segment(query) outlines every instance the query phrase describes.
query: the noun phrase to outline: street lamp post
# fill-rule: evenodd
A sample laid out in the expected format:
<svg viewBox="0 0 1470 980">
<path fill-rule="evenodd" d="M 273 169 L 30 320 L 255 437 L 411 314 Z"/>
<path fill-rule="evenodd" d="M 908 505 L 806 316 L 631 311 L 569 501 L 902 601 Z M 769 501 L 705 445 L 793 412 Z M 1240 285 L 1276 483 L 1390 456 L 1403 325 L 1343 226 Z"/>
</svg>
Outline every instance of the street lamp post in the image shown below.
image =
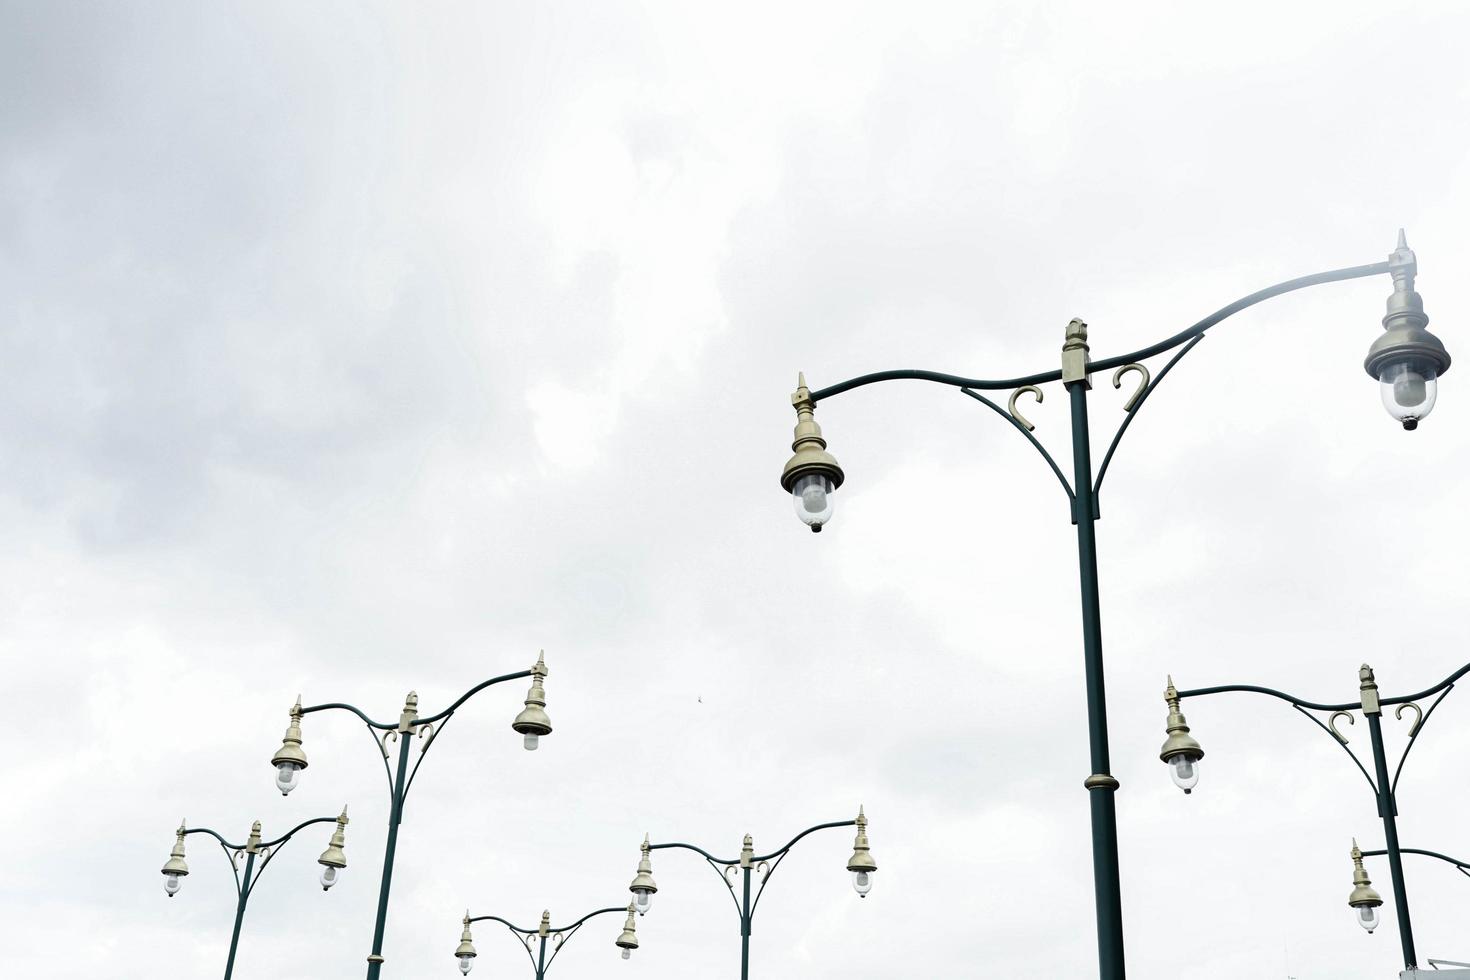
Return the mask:
<svg viewBox="0 0 1470 980">
<path fill-rule="evenodd" d="M 336 827 L 328 846 L 317 860 L 323 869 L 319 880 L 326 891 L 340 878 L 340 871 L 346 867 L 345 845 L 345 828 L 349 821 L 345 806 L 338 817 L 318 817 L 299 824 L 282 836 L 270 841 L 262 841 L 261 822 L 255 821 L 244 845 L 230 842 L 210 828 L 189 828 L 182 822 L 176 833 L 176 840 L 168 860 L 162 869 L 167 896 L 172 897 L 180 890 L 182 879 L 190 873 L 185 858 L 185 837 L 191 834 L 207 834 L 214 838 L 229 861 L 234 875 L 237 893 L 237 906 L 224 976 L 225 980 L 231 979 L 245 911 L 258 879 L 280 848 L 302 829 L 315 824 L 335 821 Z"/>
<path fill-rule="evenodd" d="M 626 912 L 628 916 L 623 931 L 615 941 L 625 959 L 629 958 L 632 950 L 638 948 L 632 904 L 626 907 L 611 907 L 599 909 L 586 915 L 567 926 L 551 927 L 549 910 L 544 911 L 539 927 L 532 929 L 525 929 L 497 916 L 489 915 L 472 917 L 466 912 L 460 944 L 455 951 L 461 973 L 468 975 L 478 954 L 472 942 L 471 923 L 483 921 L 495 921 L 506 927 L 524 947 L 533 968 L 535 980 L 544 980 L 553 962 L 569 939 L 588 921 L 600 915 Z M 552 952 L 547 956 L 548 942 Z"/>
<path fill-rule="evenodd" d="M 877 866 L 871 855 L 866 830 L 867 820 L 861 807 L 855 820 L 822 823 L 804 830 L 780 849 L 764 855 L 755 855 L 751 835 L 745 835 L 740 857 L 732 859 L 721 859 L 698 847 L 687 843 L 650 843 L 647 836 L 641 847 L 641 857 L 637 874 L 629 886 L 635 897 L 629 913 L 636 909 L 639 914 L 647 913 L 657 889 L 652 874 L 650 854 L 652 850 L 679 848 L 696 852 L 719 874 L 735 902 L 741 925 L 741 980 L 749 980 L 749 947 L 754 913 L 765 888 L 780 863 L 795 845 L 805 837 L 820 830 L 853 826 L 857 827 L 853 853 L 845 866 L 854 875 L 854 887 L 860 897 L 865 897 L 871 889 Z M 738 875 L 742 883 L 740 896 L 736 898 L 734 879 Z M 752 875 L 760 875 L 760 882 L 752 896 Z"/>
<path fill-rule="evenodd" d="M 951 386 L 988 407 L 1015 428 L 1041 454 L 1066 493 L 1072 522 L 1076 525 L 1091 773 L 1083 782 L 1090 799 L 1099 966 L 1103 980 L 1123 980 L 1125 973 L 1115 801 L 1118 782 L 1110 771 L 1095 525 L 1100 518 L 1099 495 L 1108 467 L 1124 433 L 1163 378 L 1219 321 L 1267 299 L 1313 285 L 1387 274 L 1394 280 L 1381 335 L 1370 349 L 1364 367 L 1379 383 L 1386 408 L 1407 429 L 1414 429 L 1433 407 L 1438 379 L 1450 366 L 1450 357 L 1439 339 L 1427 331 L 1422 301 L 1415 289 L 1416 259 L 1401 233 L 1388 261 L 1318 273 L 1270 286 L 1235 301 L 1173 336 L 1143 349 L 1094 362 L 1090 360 L 1086 322 L 1074 318 L 1067 327 L 1060 369 L 1004 380 L 973 379 L 923 370 L 893 370 L 864 375 L 812 392 L 801 375 L 791 401 L 797 416 L 792 456 L 783 469 L 780 483 L 793 497 L 798 518 L 817 532 L 832 518 L 832 494 L 844 483 L 845 473 L 830 452 L 814 414 L 816 405 L 844 392 L 887 380 L 918 380 Z M 1022 393 L 1043 401 L 1043 385 L 1060 381 L 1070 402 L 1073 482 L 1069 483 L 1058 463 L 1032 433 L 1035 427 L 1017 408 Z M 1097 470 L 1093 466 L 1087 397 L 1093 373 L 1110 370 L 1114 388 L 1121 388 L 1125 374 L 1137 374 L 1137 387 L 1124 405 L 1125 416 Z M 1177 349 L 1155 376 L 1140 362 Z M 980 392 L 1013 390 L 1005 408 Z"/>
<path fill-rule="evenodd" d="M 531 669 L 498 676 L 470 688 L 446 709 L 430 717 L 419 718 L 417 694 L 410 691 L 397 724 L 375 721 L 355 706 L 342 703 L 325 703 L 303 708 L 299 697 L 290 712 L 290 722 L 281 746 L 271 761 L 277 772 L 276 784 L 284 796 L 294 789 L 308 763 L 302 745 L 301 723 L 303 716 L 328 709 L 340 709 L 356 714 L 366 725 L 382 755 L 391 793 L 386 847 L 371 954 L 368 958 L 367 980 L 378 980 L 383 962 L 382 951 L 399 826 L 402 821 L 405 799 L 425 755 L 455 712 L 471 697 L 490 686 L 525 677 L 533 678 L 524 708 L 512 723 L 513 729 L 524 736 L 524 748 L 534 751 L 541 736 L 551 733 L 543 683 L 548 671 L 541 657 Z M 409 769 L 410 744 L 416 734 L 422 741 L 418 761 Z M 397 767 L 390 767 L 387 743 L 391 739 L 398 741 Z"/>
<path fill-rule="evenodd" d="M 1360 925 L 1371 933 L 1378 925 L 1377 907 L 1383 903 L 1368 878 L 1361 859 L 1367 856 L 1387 855 L 1405 970 L 1416 969 L 1417 960 L 1402 865 L 1402 853 L 1415 853 L 1445 860 L 1465 872 L 1466 865 L 1439 853 L 1400 846 L 1397 825 L 1396 787 L 1405 762 L 1425 724 L 1462 676 L 1470 672 L 1468 663 L 1433 687 L 1407 696 L 1380 697 L 1373 670 L 1366 663 L 1359 669 L 1360 701 L 1335 705 L 1311 702 L 1277 690 L 1253 685 L 1228 685 L 1177 691 L 1171 677 L 1164 695 L 1169 712 L 1166 728 L 1168 735 L 1160 754 L 1176 784 L 1188 794 L 1199 781 L 1198 764 L 1204 753 L 1197 741 L 1190 735 L 1179 705 L 1185 699 L 1222 693 L 1241 692 L 1263 694 L 1286 702 L 1332 737 L 1352 759 L 1370 786 L 1384 827 L 1385 849 L 1361 852 L 1353 841 L 1354 887 L 1348 903 L 1355 911 Z M 1390 778 L 1380 718 L 1387 706 L 1394 706 L 1394 719 L 1401 720 L 1407 710 L 1413 713 L 1407 743 Z M 1356 711 L 1367 721 L 1372 757 L 1372 773 L 1350 746 L 1348 737 L 1338 728 L 1339 717 L 1354 725 Z M 1434 697 L 1426 711 L 1417 702 Z M 1328 713 L 1326 723 L 1311 712 Z"/>
</svg>

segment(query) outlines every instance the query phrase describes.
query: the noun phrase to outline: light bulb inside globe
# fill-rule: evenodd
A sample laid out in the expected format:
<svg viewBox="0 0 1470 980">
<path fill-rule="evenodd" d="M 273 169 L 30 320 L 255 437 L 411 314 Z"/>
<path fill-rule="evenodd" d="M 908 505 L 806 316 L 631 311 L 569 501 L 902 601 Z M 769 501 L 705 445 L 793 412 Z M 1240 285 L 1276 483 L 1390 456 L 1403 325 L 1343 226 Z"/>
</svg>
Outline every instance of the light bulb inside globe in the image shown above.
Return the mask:
<svg viewBox="0 0 1470 980">
<path fill-rule="evenodd" d="M 1381 396 L 1385 407 L 1391 416 L 1403 423 L 1405 428 L 1412 429 L 1433 409 L 1437 394 L 1437 378 L 1436 365 L 1426 360 L 1408 359 L 1390 363 L 1384 366 L 1379 374 Z"/>
<path fill-rule="evenodd" d="M 165 878 L 165 889 L 168 896 L 171 897 L 177 893 L 181 886 L 182 876 L 178 875 L 167 875 Z"/>
<path fill-rule="evenodd" d="M 538 748 L 539 740 L 539 736 L 533 733 L 529 733 L 524 735 L 523 743 L 524 747 L 527 751 L 534 751 Z"/>
<path fill-rule="evenodd" d="M 621 958 L 625 960 L 630 959 L 631 953 L 631 949 L 624 948 L 621 953 Z"/>
<path fill-rule="evenodd" d="M 798 517 L 805 523 L 817 529 L 831 519 L 833 510 L 831 497 L 833 489 L 831 480 L 823 474 L 808 474 L 795 482 L 792 489 L 795 510 Z"/>
<path fill-rule="evenodd" d="M 865 897 L 871 891 L 872 885 L 872 873 L 868 871 L 857 871 L 853 873 L 853 881 L 854 889 L 860 897 Z"/>
<path fill-rule="evenodd" d="M 1199 781 L 1199 760 L 1191 758 L 1187 755 L 1181 754 L 1174 757 L 1169 761 L 1171 780 L 1188 795 Z"/>
<path fill-rule="evenodd" d="M 323 867 L 319 880 L 324 890 L 330 889 L 339 879 L 339 869 L 333 866 L 328 865 Z"/>
<path fill-rule="evenodd" d="M 298 773 L 302 767 L 296 762 L 282 762 L 277 767 L 276 785 L 283 795 L 288 795 L 296 786 L 298 782 Z"/>
<path fill-rule="evenodd" d="M 471 970 L 474 958 L 469 956 L 461 956 L 459 959 L 459 968 L 463 976 L 467 975 Z"/>
<path fill-rule="evenodd" d="M 651 906 L 652 897 L 652 893 L 646 889 L 639 889 L 634 891 L 635 901 L 635 909 L 640 915 L 645 914 Z"/>
<path fill-rule="evenodd" d="M 1380 916 L 1378 906 L 1358 906 L 1357 913 L 1358 924 L 1371 934 L 1377 927 L 1380 921 Z"/>
</svg>

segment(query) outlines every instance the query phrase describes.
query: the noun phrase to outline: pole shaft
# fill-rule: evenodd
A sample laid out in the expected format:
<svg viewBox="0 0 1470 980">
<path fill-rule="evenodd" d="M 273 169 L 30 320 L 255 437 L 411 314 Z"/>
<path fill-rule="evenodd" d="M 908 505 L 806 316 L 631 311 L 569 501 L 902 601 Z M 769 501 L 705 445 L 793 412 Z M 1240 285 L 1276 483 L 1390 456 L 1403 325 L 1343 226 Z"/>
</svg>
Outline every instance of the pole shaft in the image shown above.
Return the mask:
<svg viewBox="0 0 1470 980">
<path fill-rule="evenodd" d="M 1403 872 L 1401 853 L 1396 824 L 1396 810 L 1382 736 L 1380 715 L 1376 712 L 1367 715 L 1377 777 L 1379 811 L 1384 824 L 1385 844 L 1390 867 L 1397 917 L 1405 969 L 1415 969 L 1417 962 Z"/>
<path fill-rule="evenodd" d="M 741 920 L 742 930 L 741 980 L 748 980 L 749 972 L 749 942 L 751 931 L 751 868 L 743 868 L 743 899 Z"/>
<path fill-rule="evenodd" d="M 413 737 L 411 732 L 400 733 L 399 755 L 396 778 L 393 784 L 386 848 L 371 956 L 368 963 L 367 980 L 378 980 L 382 965 L 381 956 L 399 826 L 401 822 L 406 774 L 410 743 Z"/>
<path fill-rule="evenodd" d="M 1100 605 L 1095 528 L 1096 505 L 1093 490 L 1086 382 L 1069 383 L 1074 462 L 1075 512 L 1077 531 L 1090 753 L 1093 778 L 1088 780 L 1091 815 L 1099 969 L 1101 980 L 1125 980 L 1125 971 L 1115 799 L 1116 781 L 1111 778 L 1100 618 Z"/>
<path fill-rule="evenodd" d="M 248 851 L 247 858 L 239 891 L 239 895 L 230 946 L 223 980 L 231 980 L 244 915 L 248 900 L 255 855 L 254 851 Z"/>
<path fill-rule="evenodd" d="M 546 966 L 546 957 L 545 959 L 547 937 L 543 936 L 539 940 L 539 957 L 536 972 L 536 980 L 545 980 Z"/>
</svg>

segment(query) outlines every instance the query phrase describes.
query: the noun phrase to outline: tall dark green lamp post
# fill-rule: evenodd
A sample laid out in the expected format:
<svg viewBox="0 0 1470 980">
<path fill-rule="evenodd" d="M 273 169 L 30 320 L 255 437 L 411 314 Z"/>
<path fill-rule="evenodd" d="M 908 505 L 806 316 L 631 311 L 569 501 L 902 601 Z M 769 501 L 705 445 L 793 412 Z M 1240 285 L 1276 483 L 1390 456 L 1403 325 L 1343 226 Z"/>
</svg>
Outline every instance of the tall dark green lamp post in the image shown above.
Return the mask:
<svg viewBox="0 0 1470 980">
<path fill-rule="evenodd" d="M 1469 874 L 1466 864 L 1441 853 L 1400 846 L 1397 824 L 1396 788 L 1403 766 L 1425 724 L 1462 676 L 1470 672 L 1468 663 L 1432 688 L 1405 696 L 1381 697 L 1372 668 L 1365 664 L 1359 669 L 1359 702 L 1332 704 L 1312 702 L 1278 690 L 1252 685 L 1227 685 L 1178 691 L 1170 677 L 1165 693 L 1168 716 L 1166 723 L 1167 738 L 1160 753 L 1175 784 L 1188 794 L 1197 786 L 1203 750 L 1192 734 L 1180 707 L 1183 700 L 1225 693 L 1256 693 L 1282 700 L 1334 738 L 1356 765 L 1371 788 L 1384 829 L 1385 850 L 1360 851 L 1355 840 L 1350 854 L 1354 864 L 1353 889 L 1348 901 L 1360 925 L 1371 934 L 1379 924 L 1379 908 L 1384 902 L 1371 885 L 1362 861 L 1367 856 L 1384 856 L 1388 858 L 1405 970 L 1416 969 L 1417 959 L 1402 864 L 1404 852 L 1440 859 Z M 1402 720 L 1407 712 L 1412 713 L 1407 743 L 1391 775 L 1382 729 L 1382 712 L 1392 705 L 1395 720 Z M 1372 772 L 1349 746 L 1349 738 L 1338 726 L 1339 718 L 1355 725 L 1356 714 L 1363 716 L 1368 726 Z M 1417 702 L 1433 697 L 1426 711 Z M 1327 713 L 1325 723 L 1312 712 Z"/>
<path fill-rule="evenodd" d="M 854 888 L 861 898 L 870 892 L 877 865 L 871 855 L 866 831 L 867 821 L 861 807 L 857 819 L 819 824 L 803 831 L 781 848 L 766 855 L 755 855 L 751 835 L 745 835 L 740 856 L 732 859 L 720 859 L 699 847 L 685 843 L 650 843 L 647 837 L 641 846 L 641 856 L 636 875 L 629 887 L 635 898 L 630 910 L 643 914 L 647 912 L 658 889 L 652 875 L 650 851 L 677 848 L 693 851 L 701 855 L 729 889 L 736 906 L 741 928 L 741 980 L 748 980 L 753 916 L 764 890 L 779 864 L 796 844 L 809 835 L 821 830 L 853 826 L 857 828 L 853 853 L 845 866 L 853 875 Z M 752 895 L 752 876 L 759 877 L 759 884 Z M 740 895 L 736 897 L 735 880 L 741 878 Z"/>
<path fill-rule="evenodd" d="M 314 824 L 336 822 L 336 829 L 327 847 L 317 860 L 323 868 L 319 879 L 324 891 L 330 889 L 338 880 L 347 863 L 344 851 L 346 826 L 349 822 L 345 807 L 338 817 L 319 817 L 301 823 L 280 837 L 262 842 L 261 822 L 255 820 L 246 843 L 231 843 L 214 830 L 207 828 L 189 828 L 182 822 L 176 833 L 176 840 L 168 860 L 161 870 L 165 878 L 165 892 L 171 898 L 181 889 L 183 879 L 189 872 L 185 852 L 185 837 L 191 834 L 206 834 L 214 838 L 230 862 L 237 890 L 237 906 L 224 976 L 225 980 L 230 980 L 235 962 L 244 915 L 258 879 L 275 855 L 299 831 Z"/>
<path fill-rule="evenodd" d="M 472 939 L 471 924 L 482 921 L 495 921 L 506 927 L 522 946 L 530 959 L 536 980 L 544 980 L 552 964 L 566 943 L 585 923 L 599 915 L 628 913 L 624 928 L 614 942 L 622 952 L 622 958 L 627 959 L 638 946 L 632 904 L 626 907 L 608 907 L 591 912 L 567 926 L 552 927 L 549 910 L 544 912 L 539 926 L 535 929 L 523 928 L 497 916 L 490 915 L 471 917 L 467 911 L 463 921 L 461 941 L 455 952 L 461 974 L 468 975 L 478 954 Z"/>
<path fill-rule="evenodd" d="M 1433 407 L 1438 379 L 1450 366 L 1450 357 L 1440 340 L 1426 330 L 1428 320 L 1415 287 L 1416 259 L 1400 231 L 1398 243 L 1386 262 L 1334 270 L 1283 282 L 1241 298 L 1173 336 L 1128 354 L 1091 361 L 1086 323 L 1076 318 L 1067 326 L 1060 369 L 997 381 L 918 370 L 893 370 L 866 375 L 813 391 L 801 376 L 792 400 L 797 416 L 793 454 L 781 473 L 781 486 L 793 496 L 797 517 L 817 532 L 833 517 L 832 497 L 846 475 L 830 452 L 814 415 L 817 404 L 854 389 L 892 380 L 917 380 L 951 386 L 989 408 L 1017 430 L 1041 454 L 1065 492 L 1072 524 L 1076 524 L 1091 772 L 1083 782 L 1090 799 L 1099 966 L 1103 980 L 1123 980 L 1125 965 L 1114 793 L 1119 785 L 1110 768 L 1100 616 L 1096 522 L 1101 518 L 1098 493 L 1120 439 L 1151 394 L 1178 361 L 1201 341 L 1208 330 L 1228 317 L 1269 298 L 1314 285 L 1386 274 L 1394 281 L 1380 337 L 1370 347 L 1364 367 L 1378 382 L 1386 409 L 1406 429 L 1414 429 Z M 1070 403 L 1073 481 L 1069 483 L 1060 467 L 1033 434 L 1034 427 L 1016 406 L 1022 393 L 1043 400 L 1043 385 L 1060 382 Z M 1112 371 L 1113 388 L 1120 388 L 1127 373 L 1137 374 L 1137 387 L 1124 404 L 1125 415 L 1099 467 L 1094 470 L 1087 400 L 1094 372 Z M 1154 378 L 1141 362 L 1177 349 Z M 1004 408 L 982 391 L 1012 391 Z"/>
<path fill-rule="evenodd" d="M 284 796 L 294 789 L 308 763 L 302 745 L 302 716 L 330 709 L 341 709 L 357 715 L 366 725 L 383 760 L 390 790 L 389 822 L 372 948 L 368 961 L 367 980 L 378 980 L 384 960 L 382 951 L 399 826 L 402 821 L 405 800 L 422 760 L 454 713 L 469 699 L 484 689 L 504 682 L 527 677 L 534 679 L 523 708 L 511 725 L 523 737 L 526 750 L 536 750 L 539 738 L 551 732 L 543 683 L 548 671 L 541 657 L 533 668 L 495 677 L 470 688 L 446 709 L 430 717 L 419 717 L 417 693 L 409 693 L 397 724 L 375 721 L 354 705 L 330 702 L 302 708 L 299 697 L 290 712 L 290 722 L 281 747 L 272 758 L 278 788 Z M 422 741 L 418 759 L 409 770 L 410 745 L 416 736 Z M 390 766 L 389 739 L 398 741 L 397 766 Z"/>
</svg>

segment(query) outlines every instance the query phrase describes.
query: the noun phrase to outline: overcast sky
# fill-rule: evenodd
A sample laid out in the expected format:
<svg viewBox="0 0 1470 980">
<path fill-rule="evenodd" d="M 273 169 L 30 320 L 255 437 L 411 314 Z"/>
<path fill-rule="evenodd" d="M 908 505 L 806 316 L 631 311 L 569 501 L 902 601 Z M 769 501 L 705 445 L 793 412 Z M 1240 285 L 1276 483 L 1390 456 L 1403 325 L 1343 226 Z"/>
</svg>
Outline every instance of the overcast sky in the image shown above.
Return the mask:
<svg viewBox="0 0 1470 980">
<path fill-rule="evenodd" d="M 848 883 L 849 830 L 808 837 L 776 874 L 755 921 L 752 976 L 765 980 L 1096 976 L 1075 534 L 1054 477 L 1015 431 L 955 390 L 908 382 L 865 388 L 821 404 L 818 418 L 848 475 L 825 533 L 806 532 L 779 487 L 798 369 L 816 386 L 891 367 L 1003 378 L 1055 368 L 1068 319 L 1087 319 L 1095 358 L 1140 348 L 1265 284 L 1383 258 L 1406 227 L 1432 328 L 1470 365 L 1470 134 L 1469 13 L 1461 3 L 472 3 L 0 3 L 0 661 L 11 732 L 1 816 L 0 941 L 9 977 L 209 977 L 223 969 L 235 899 L 226 861 L 196 835 L 182 892 L 166 899 L 159 874 L 181 817 L 241 840 L 258 817 L 269 837 L 350 803 L 346 876 L 326 895 L 314 882 L 325 834 L 312 827 L 272 861 L 246 916 L 236 977 L 299 980 L 359 976 L 369 953 L 388 802 L 375 750 L 349 714 L 309 715 L 302 788 L 283 800 L 269 769 L 293 699 L 351 702 L 391 720 L 412 688 L 431 713 L 480 680 L 546 659 L 553 734 L 531 755 L 510 728 L 525 682 L 485 691 L 446 728 L 409 796 L 388 929 L 384 978 L 450 977 L 464 909 L 530 925 L 624 903 L 644 832 L 734 857 L 748 831 L 761 851 L 866 805 L 879 873 L 866 901 Z M 1324 702 L 1356 699 L 1358 664 L 1372 662 L 1387 695 L 1428 688 L 1470 658 L 1465 612 L 1470 366 L 1449 371 L 1435 413 L 1410 434 L 1390 420 L 1361 365 L 1391 287 L 1383 277 L 1303 290 L 1228 320 L 1178 366 L 1131 427 L 1103 488 L 1100 561 L 1129 969 L 1134 978 L 1385 980 L 1399 967 L 1394 918 L 1367 937 L 1348 910 L 1350 838 L 1383 846 L 1369 788 L 1330 739 L 1280 703 L 1237 694 L 1185 704 L 1206 753 L 1199 788 L 1186 799 L 1160 765 L 1164 684 L 1261 683 Z M 615 958 L 620 916 L 594 919 L 554 965 L 560 980 L 735 978 L 739 923 L 722 885 L 692 853 L 660 852 L 653 863 L 660 890 L 630 963 Z M 1399 798 L 1403 844 L 1470 857 L 1470 698 L 1457 691 L 1436 714 L 1406 766 Z M 1470 884 L 1445 865 L 1407 858 L 1420 957 L 1470 960 Z M 475 977 L 529 976 L 511 937 L 484 924 Z M 1055 385 L 1030 418 L 1065 460 L 1067 403 Z M 1106 447 L 1126 396 L 1100 378 L 1092 399 L 1096 450 Z M 1393 753 L 1408 726 L 1386 718 Z"/>
</svg>

